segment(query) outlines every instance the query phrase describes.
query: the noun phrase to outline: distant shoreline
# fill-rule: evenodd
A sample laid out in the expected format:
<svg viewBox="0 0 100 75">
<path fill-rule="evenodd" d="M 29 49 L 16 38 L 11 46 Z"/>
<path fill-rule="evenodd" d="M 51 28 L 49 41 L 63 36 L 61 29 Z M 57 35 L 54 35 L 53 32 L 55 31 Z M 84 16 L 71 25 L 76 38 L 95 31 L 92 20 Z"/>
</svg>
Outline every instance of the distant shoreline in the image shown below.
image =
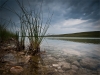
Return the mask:
<svg viewBox="0 0 100 75">
<path fill-rule="evenodd" d="M 88 37 L 99 38 L 100 36 L 100 31 L 92 31 L 88 32 L 82 32 L 76 33 L 66 34 L 62 34 L 52 35 L 48 35 L 45 37 Z"/>
</svg>

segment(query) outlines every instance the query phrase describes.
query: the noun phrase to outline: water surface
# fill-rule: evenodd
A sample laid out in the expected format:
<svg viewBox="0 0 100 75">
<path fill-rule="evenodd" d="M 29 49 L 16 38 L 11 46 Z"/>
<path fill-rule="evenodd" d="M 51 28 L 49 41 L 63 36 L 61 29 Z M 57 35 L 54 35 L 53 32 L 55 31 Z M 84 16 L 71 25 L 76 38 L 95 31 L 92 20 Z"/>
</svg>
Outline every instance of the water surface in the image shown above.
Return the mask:
<svg viewBox="0 0 100 75">
<path fill-rule="evenodd" d="M 12 50 L 12 52 L 10 53 L 4 53 L 2 56 L 3 62 L 0 62 L 0 74 L 3 75 L 13 75 L 10 71 L 11 67 L 14 66 L 18 65 L 22 67 L 25 70 L 19 74 L 22 75 L 100 75 L 100 38 L 88 38 L 80 37 L 82 38 L 72 37 L 58 37 L 52 38 L 54 37 L 47 37 L 49 38 L 45 38 L 41 45 L 41 51 L 45 51 L 45 54 L 42 54 L 38 56 L 31 56 L 31 58 L 30 59 L 30 55 L 23 54 L 23 52 L 17 52 Z M 25 45 L 27 46 L 29 44 L 27 39 Z"/>
<path fill-rule="evenodd" d="M 100 38 L 81 38 L 77 37 L 79 38 L 75 37 L 76 38 L 72 37 L 65 37 L 67 38 L 63 37 L 50 37 L 52 38 L 48 37 L 50 38 L 46 38 L 42 44 L 42 47 L 45 47 L 55 51 L 60 51 L 62 53 L 64 54 L 62 55 L 66 54 L 64 55 L 69 54 L 71 54 L 81 56 L 85 56 L 83 57 L 88 56 L 100 58 L 100 53 L 99 55 L 100 51 L 99 49 L 100 47 Z"/>
</svg>

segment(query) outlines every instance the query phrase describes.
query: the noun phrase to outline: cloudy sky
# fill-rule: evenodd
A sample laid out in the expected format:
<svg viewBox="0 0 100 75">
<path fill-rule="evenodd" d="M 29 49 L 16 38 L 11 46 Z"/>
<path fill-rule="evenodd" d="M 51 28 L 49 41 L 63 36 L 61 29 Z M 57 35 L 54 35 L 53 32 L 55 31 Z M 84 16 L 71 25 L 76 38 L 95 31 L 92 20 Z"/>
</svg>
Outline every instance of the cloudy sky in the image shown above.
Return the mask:
<svg viewBox="0 0 100 75">
<path fill-rule="evenodd" d="M 51 24 L 50 28 L 49 28 L 47 33 L 54 34 L 58 34 L 73 33 L 77 32 L 92 31 L 100 31 L 100 0 L 44 0 L 43 3 L 43 7 L 44 19 L 45 21 L 48 15 L 49 14 L 47 13 L 52 14 L 53 12 L 53 18 L 52 16 Z M 11 19 L 16 23 L 19 23 L 19 21 L 18 17 L 14 14 L 10 12 L 9 11 L 4 9 L 5 8 L 0 8 L 0 18 L 3 18 L 1 17 L 8 19 L 10 18 Z M 0 0 L 0 5 L 1 7 L 3 3 L 4 5 L 4 6 L 2 6 L 7 8 L 9 7 L 16 10 L 17 11 L 19 11 L 18 5 L 16 4 L 15 0 L 8 0 L 5 4 L 4 3 L 7 0 Z M 35 7 L 38 7 L 42 0 L 29 0 L 31 7 L 31 9 Z M 28 3 L 27 0 L 23 0 L 26 7 L 26 8 L 28 7 Z M 49 12 L 50 10 L 50 13 Z"/>
</svg>

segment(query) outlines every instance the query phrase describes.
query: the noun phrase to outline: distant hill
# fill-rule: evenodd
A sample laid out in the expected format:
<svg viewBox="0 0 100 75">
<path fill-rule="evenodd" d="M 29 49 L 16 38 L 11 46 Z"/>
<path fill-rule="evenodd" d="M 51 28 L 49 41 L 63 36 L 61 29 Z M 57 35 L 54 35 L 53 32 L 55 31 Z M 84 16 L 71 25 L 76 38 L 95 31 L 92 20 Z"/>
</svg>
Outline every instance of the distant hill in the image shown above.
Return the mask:
<svg viewBox="0 0 100 75">
<path fill-rule="evenodd" d="M 89 32 L 82 32 L 69 34 L 65 34 L 53 35 L 49 35 L 46 37 L 100 37 L 100 31 L 91 31 Z"/>
</svg>

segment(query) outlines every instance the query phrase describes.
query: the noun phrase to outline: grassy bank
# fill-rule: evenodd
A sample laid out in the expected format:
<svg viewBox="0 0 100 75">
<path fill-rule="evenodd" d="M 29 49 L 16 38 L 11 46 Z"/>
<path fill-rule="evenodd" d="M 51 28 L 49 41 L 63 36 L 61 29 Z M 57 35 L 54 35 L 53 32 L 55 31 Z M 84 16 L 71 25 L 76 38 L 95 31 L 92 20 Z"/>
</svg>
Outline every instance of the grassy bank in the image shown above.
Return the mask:
<svg viewBox="0 0 100 75">
<path fill-rule="evenodd" d="M 94 37 L 99 38 L 100 36 L 100 31 L 92 31 L 90 32 L 82 32 L 78 33 L 66 34 L 53 35 L 49 35 L 46 37 Z"/>
<path fill-rule="evenodd" d="M 5 41 L 11 38 L 11 37 L 14 38 L 17 36 L 12 32 L 10 31 L 5 28 L 0 27 L 0 41 Z"/>
</svg>

